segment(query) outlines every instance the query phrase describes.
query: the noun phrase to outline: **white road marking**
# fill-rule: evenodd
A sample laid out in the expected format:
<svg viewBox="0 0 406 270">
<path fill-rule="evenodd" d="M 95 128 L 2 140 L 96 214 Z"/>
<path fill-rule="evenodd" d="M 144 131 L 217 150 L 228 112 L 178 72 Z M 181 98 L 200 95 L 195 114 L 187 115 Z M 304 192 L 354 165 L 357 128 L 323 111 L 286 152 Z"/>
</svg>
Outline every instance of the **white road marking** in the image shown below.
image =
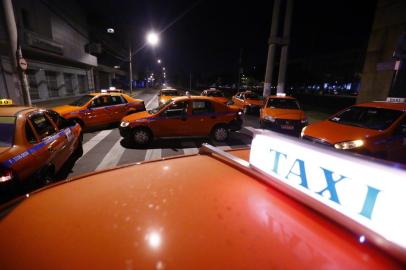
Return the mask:
<svg viewBox="0 0 406 270">
<path fill-rule="evenodd" d="M 162 149 L 149 149 L 146 151 L 145 160 L 150 160 L 161 159 L 162 157 Z"/>
<path fill-rule="evenodd" d="M 215 147 L 219 148 L 224 151 L 232 149 L 230 146 L 226 145 L 221 145 L 223 146 L 217 146 Z"/>
<path fill-rule="evenodd" d="M 157 101 L 158 96 L 156 95 L 147 102 L 146 107 L 147 110 L 152 109 L 155 107 L 157 107 L 153 105 L 151 106 L 152 103 Z"/>
<path fill-rule="evenodd" d="M 85 143 L 83 145 L 83 153 L 82 157 L 93 148 L 101 141 L 110 134 L 113 130 L 104 130 L 100 132 L 95 136 Z"/>
<path fill-rule="evenodd" d="M 103 159 L 97 167 L 96 170 L 99 170 L 113 167 L 117 165 L 120 160 L 121 156 L 122 156 L 126 149 L 120 144 L 121 138 L 122 137 L 120 137 L 110 150 L 104 157 Z"/>
<path fill-rule="evenodd" d="M 183 148 L 184 155 L 190 155 L 197 154 L 199 151 L 199 149 L 197 148 Z"/>
</svg>

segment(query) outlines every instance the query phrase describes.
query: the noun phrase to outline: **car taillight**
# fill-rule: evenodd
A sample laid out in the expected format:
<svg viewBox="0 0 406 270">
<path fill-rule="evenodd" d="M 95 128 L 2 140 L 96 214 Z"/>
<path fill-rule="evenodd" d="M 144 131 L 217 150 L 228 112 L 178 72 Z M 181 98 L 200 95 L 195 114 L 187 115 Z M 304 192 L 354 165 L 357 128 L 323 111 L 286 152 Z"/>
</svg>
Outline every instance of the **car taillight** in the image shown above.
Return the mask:
<svg viewBox="0 0 406 270">
<path fill-rule="evenodd" d="M 13 171 L 10 169 L 0 169 L 0 182 L 5 182 L 9 181 L 13 179 Z"/>
</svg>

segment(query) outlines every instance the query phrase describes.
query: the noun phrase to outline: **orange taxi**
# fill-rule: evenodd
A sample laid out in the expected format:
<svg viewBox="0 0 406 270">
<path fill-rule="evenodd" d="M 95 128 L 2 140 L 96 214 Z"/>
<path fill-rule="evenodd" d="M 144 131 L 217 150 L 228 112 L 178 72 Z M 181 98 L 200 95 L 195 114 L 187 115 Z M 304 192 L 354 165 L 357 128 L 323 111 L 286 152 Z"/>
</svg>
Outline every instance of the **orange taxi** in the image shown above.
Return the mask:
<svg viewBox="0 0 406 270">
<path fill-rule="evenodd" d="M 117 123 L 125 116 L 129 114 L 141 111 L 145 111 L 145 105 L 143 101 L 138 99 L 135 99 L 125 94 L 108 91 L 104 92 L 98 93 L 92 93 L 85 95 L 68 105 L 54 107 L 53 110 L 59 113 L 67 119 L 72 119 L 78 123 L 84 128 L 89 128 L 105 126 L 115 123 Z"/>
<path fill-rule="evenodd" d="M 159 106 L 166 103 L 168 101 L 175 97 L 177 97 L 181 96 L 181 94 L 178 90 L 171 88 L 165 88 L 161 90 L 160 91 L 158 94 L 158 106 Z"/>
<path fill-rule="evenodd" d="M 241 111 L 237 108 L 233 106 L 229 106 L 215 101 L 209 97 L 199 96 L 186 96 L 171 99 L 155 109 L 130 115 L 123 118 L 120 127 L 120 132 L 121 136 L 140 145 L 145 145 L 151 142 L 152 138 L 171 137 L 200 136 L 209 136 L 218 141 L 223 141 L 227 140 L 230 130 L 235 131 L 240 129 L 242 124 Z"/>
<path fill-rule="evenodd" d="M 6 197 L 11 192 L 38 181 L 45 183 L 52 180 L 54 176 L 71 155 L 75 153 L 81 156 L 82 146 L 82 136 L 81 127 L 74 122 L 64 119 L 57 113 L 53 111 L 30 107 L 12 106 L 0 106 L 0 188 L 2 197 Z"/>
<path fill-rule="evenodd" d="M 245 114 L 253 112 L 258 112 L 263 105 L 264 103 L 263 98 L 256 93 L 251 91 L 247 91 L 243 92 L 240 92 L 233 96 L 232 99 L 233 105 L 234 105 L 242 109 L 244 113 Z"/>
<path fill-rule="evenodd" d="M 178 269 L 182 270 L 253 269 L 259 270 L 280 269 L 403 269 L 406 261 L 405 248 L 393 243 L 378 231 L 374 231 L 342 214 L 338 208 L 331 207 L 323 201 L 312 201 L 308 194 L 290 186 L 277 178 L 254 168 L 258 165 L 254 160 L 249 163 L 238 157 L 247 155 L 248 150 L 234 150 L 227 153 L 205 144 L 196 155 L 174 157 L 124 166 L 78 177 L 29 194 L 0 208 L 0 265 L 5 269 Z M 381 223 L 400 232 L 396 220 L 386 221 L 384 215 Z M 272 169 L 276 159 L 267 159 L 263 163 Z M 267 145 L 259 145 L 265 152 L 272 154 Z M 284 146 L 276 151 L 283 151 L 287 146 L 277 139 L 278 144 Z M 395 168 L 383 167 L 383 171 L 395 172 Z M 376 200 L 376 209 L 386 203 Z M 278 161 L 283 162 L 289 160 L 281 157 Z M 352 181 L 351 185 L 356 185 L 361 181 Z M 296 172 L 291 172 L 292 179 Z M 373 215 L 371 222 L 376 222 Z"/>
<path fill-rule="evenodd" d="M 229 100 L 225 97 L 224 96 L 223 92 L 214 88 L 210 88 L 210 89 L 202 91 L 201 96 L 206 96 L 211 97 L 215 100 L 221 103 L 227 104 L 227 103 Z"/>
<path fill-rule="evenodd" d="M 346 150 L 379 158 L 406 163 L 406 102 L 385 102 L 381 101 L 355 105 L 348 108 L 338 113 L 323 121 L 309 125 L 303 129 L 302 134 L 303 139 L 333 147 L 342 150 Z"/>
<path fill-rule="evenodd" d="M 274 96 L 270 96 L 265 99 L 264 107 L 260 109 L 260 127 L 265 129 L 269 129 L 299 136 L 301 131 L 303 127 L 307 125 L 308 121 L 304 111 L 300 107 L 299 103 L 295 98 L 281 94 Z"/>
</svg>

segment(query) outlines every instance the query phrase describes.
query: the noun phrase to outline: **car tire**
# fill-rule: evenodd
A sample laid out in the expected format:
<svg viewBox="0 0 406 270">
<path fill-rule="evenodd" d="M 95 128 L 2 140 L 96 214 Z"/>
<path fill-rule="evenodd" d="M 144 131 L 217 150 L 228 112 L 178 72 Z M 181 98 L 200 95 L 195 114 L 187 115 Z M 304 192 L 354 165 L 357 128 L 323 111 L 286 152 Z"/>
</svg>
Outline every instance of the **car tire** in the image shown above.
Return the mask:
<svg viewBox="0 0 406 270">
<path fill-rule="evenodd" d="M 153 138 L 151 131 L 146 128 L 137 128 L 133 130 L 131 134 L 131 140 L 134 144 L 142 146 L 145 146 L 150 144 L 152 140 L 152 136 Z"/>
<path fill-rule="evenodd" d="M 227 126 L 225 125 L 218 125 L 214 127 L 211 133 L 211 137 L 216 141 L 221 142 L 223 142 L 227 140 L 229 136 L 229 132 Z"/>
</svg>

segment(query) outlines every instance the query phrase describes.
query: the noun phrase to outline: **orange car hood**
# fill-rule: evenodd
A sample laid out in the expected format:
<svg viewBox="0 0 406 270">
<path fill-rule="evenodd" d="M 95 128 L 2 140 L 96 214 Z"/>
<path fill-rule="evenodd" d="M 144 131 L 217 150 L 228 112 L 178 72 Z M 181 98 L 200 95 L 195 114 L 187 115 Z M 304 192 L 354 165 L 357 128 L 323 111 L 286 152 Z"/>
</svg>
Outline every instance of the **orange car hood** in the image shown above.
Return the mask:
<svg viewBox="0 0 406 270">
<path fill-rule="evenodd" d="M 228 101 L 228 99 L 224 97 L 212 97 L 213 99 L 214 100 L 221 103 L 227 103 Z"/>
<path fill-rule="evenodd" d="M 51 187 L 31 195 L 18 204 L 6 215 L 2 217 L 0 225 L 0 242 L 3 248 L 0 254 L 1 269 L 193 269 L 319 269 L 327 267 L 334 269 L 385 269 L 396 268 L 394 261 L 370 246 L 358 242 L 352 234 L 274 189 L 213 157 L 197 155 L 147 163 L 109 171 Z"/>
<path fill-rule="evenodd" d="M 147 112 L 148 111 L 143 111 L 141 112 L 140 112 L 128 115 L 123 118 L 122 121 L 132 122 L 138 120 L 147 118 L 155 116 L 154 115 Z"/>
<path fill-rule="evenodd" d="M 263 110 L 264 117 L 265 115 L 270 116 L 277 118 L 293 120 L 301 120 L 305 118 L 305 115 L 303 111 L 302 110 L 286 109 L 277 109 L 267 108 Z"/>
<path fill-rule="evenodd" d="M 180 97 L 178 96 L 160 96 L 159 99 L 162 103 L 164 103 L 173 98 Z"/>
<path fill-rule="evenodd" d="M 51 109 L 57 112 L 62 115 L 76 111 L 78 111 L 82 109 L 82 107 L 66 105 L 62 105 L 64 106 L 60 106 L 54 107 Z"/>
<path fill-rule="evenodd" d="M 380 131 L 352 126 L 335 123 L 331 121 L 328 120 L 309 125 L 305 130 L 304 134 L 316 138 L 321 139 L 333 144 L 341 142 L 367 138 L 375 136 L 380 134 Z"/>
<path fill-rule="evenodd" d="M 0 147 L 0 161 L 1 163 L 2 157 L 1 155 L 6 155 L 7 153 L 11 148 L 12 147 Z"/>
</svg>

